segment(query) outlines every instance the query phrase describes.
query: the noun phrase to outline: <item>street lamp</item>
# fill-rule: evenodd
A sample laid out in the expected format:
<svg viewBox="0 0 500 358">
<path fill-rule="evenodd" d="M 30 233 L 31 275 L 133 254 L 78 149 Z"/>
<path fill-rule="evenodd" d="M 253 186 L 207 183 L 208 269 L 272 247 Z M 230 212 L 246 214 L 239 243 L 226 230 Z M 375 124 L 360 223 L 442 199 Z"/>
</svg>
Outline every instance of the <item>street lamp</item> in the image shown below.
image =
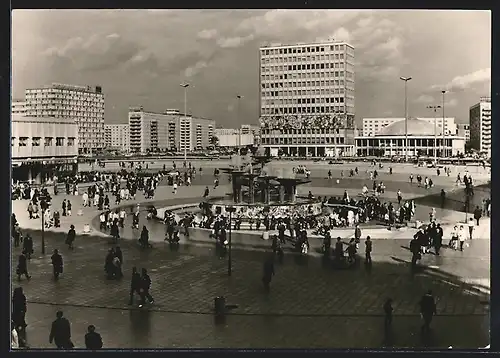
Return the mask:
<svg viewBox="0 0 500 358">
<path fill-rule="evenodd" d="M 445 95 L 446 91 L 444 90 L 441 91 L 442 95 L 442 106 L 443 124 L 443 131 L 442 135 L 443 139 L 443 145 L 442 154 L 443 160 L 446 156 L 445 154 L 446 150 L 445 133 L 444 129 L 445 127 Z"/>
<path fill-rule="evenodd" d="M 229 245 L 228 254 L 228 276 L 231 276 L 232 272 L 232 215 L 236 210 L 233 206 L 229 206 L 225 208 L 228 213 L 229 211 L 229 234 L 228 247 Z"/>
<path fill-rule="evenodd" d="M 240 101 L 242 97 L 241 95 L 238 95 L 236 96 L 237 100 L 237 121 L 235 122 L 239 123 L 240 111 Z M 241 147 L 241 132 L 240 130 L 240 134 L 238 142 L 238 146 Z"/>
<path fill-rule="evenodd" d="M 188 118 L 187 117 L 187 88 L 190 86 L 189 83 L 184 83 L 179 85 L 184 88 L 184 119 Z M 184 131 L 184 161 L 188 160 L 187 159 L 187 145 L 186 134 Z M 190 131 L 189 133 L 189 137 L 191 135 Z"/>
<path fill-rule="evenodd" d="M 434 113 L 434 163 L 437 164 L 437 117 L 436 115 L 437 109 L 441 108 L 441 106 L 427 106 L 428 109 L 432 109 Z M 444 127 L 443 130 L 444 132 Z"/>
<path fill-rule="evenodd" d="M 45 246 L 44 227 L 44 220 L 45 212 L 47 208 L 46 198 L 45 196 L 41 196 L 40 199 L 40 206 L 42 215 L 41 218 L 41 222 L 42 228 L 41 232 L 42 236 L 42 246 L 41 253 L 44 254 L 45 254 Z"/>
<path fill-rule="evenodd" d="M 404 147 L 405 153 L 405 162 L 409 161 L 408 160 L 408 120 L 407 91 L 407 82 L 411 80 L 413 78 L 411 77 L 400 77 L 401 80 L 405 82 L 405 143 Z"/>
</svg>

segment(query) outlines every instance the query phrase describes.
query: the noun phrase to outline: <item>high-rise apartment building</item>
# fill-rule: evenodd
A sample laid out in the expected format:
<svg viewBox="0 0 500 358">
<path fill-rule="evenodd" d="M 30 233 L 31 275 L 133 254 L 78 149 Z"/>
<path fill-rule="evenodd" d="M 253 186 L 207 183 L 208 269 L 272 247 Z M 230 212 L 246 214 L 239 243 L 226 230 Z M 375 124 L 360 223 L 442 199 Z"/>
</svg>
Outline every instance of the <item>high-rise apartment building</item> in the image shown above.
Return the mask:
<svg viewBox="0 0 500 358">
<path fill-rule="evenodd" d="M 354 146 L 355 84 L 354 47 L 344 42 L 331 41 L 319 43 L 272 46 L 260 48 L 260 102 L 261 139 L 263 147 L 269 148 L 270 155 L 275 155 L 281 151 L 283 155 L 300 156 L 310 155 L 317 156 L 345 154 L 353 154 Z"/>
<path fill-rule="evenodd" d="M 107 149 L 112 149 L 119 150 L 123 152 L 130 152 L 129 129 L 129 124 L 105 124 L 105 144 Z"/>
<path fill-rule="evenodd" d="M 471 147 L 485 153 L 489 156 L 491 156 L 491 97 L 480 97 L 480 102 L 470 107 L 469 115 L 470 123 L 470 143 Z"/>
<path fill-rule="evenodd" d="M 206 148 L 210 145 L 210 138 L 214 135 L 215 121 L 207 119 L 194 117 L 182 114 L 177 110 L 168 110 L 163 113 L 158 113 L 145 111 L 143 107 L 131 107 L 129 110 L 129 127 L 130 151 L 144 153 L 158 151 L 172 150 L 181 151 L 185 150 L 190 151 Z"/>
<path fill-rule="evenodd" d="M 24 100 L 20 100 L 14 99 L 12 101 L 11 108 L 11 112 L 12 114 L 21 115 L 26 115 L 26 103 Z"/>
<path fill-rule="evenodd" d="M 377 135 L 381 130 L 387 126 L 400 121 L 404 121 L 406 118 L 363 118 L 363 126 L 362 131 L 364 136 L 368 137 Z M 456 134 L 457 130 L 457 126 L 454 117 L 445 117 L 444 124 L 445 134 Z M 443 118 L 441 117 L 432 118 L 428 117 L 420 117 L 414 119 L 422 120 L 429 123 L 432 127 L 436 123 L 436 128 L 438 133 L 442 133 L 441 129 L 443 125 Z"/>
<path fill-rule="evenodd" d="M 105 144 L 104 131 L 104 95 L 100 86 L 79 86 L 55 83 L 50 86 L 32 89 L 26 89 L 25 94 L 26 116 L 42 117 L 71 118 L 75 120 L 78 126 L 78 146 L 80 153 L 89 153 L 104 148 Z"/>
<path fill-rule="evenodd" d="M 469 124 L 465 124 L 459 123 L 461 124 L 457 124 L 457 133 L 456 131 L 457 136 L 466 138 L 465 139 L 466 143 L 470 142 L 470 126 Z"/>
</svg>

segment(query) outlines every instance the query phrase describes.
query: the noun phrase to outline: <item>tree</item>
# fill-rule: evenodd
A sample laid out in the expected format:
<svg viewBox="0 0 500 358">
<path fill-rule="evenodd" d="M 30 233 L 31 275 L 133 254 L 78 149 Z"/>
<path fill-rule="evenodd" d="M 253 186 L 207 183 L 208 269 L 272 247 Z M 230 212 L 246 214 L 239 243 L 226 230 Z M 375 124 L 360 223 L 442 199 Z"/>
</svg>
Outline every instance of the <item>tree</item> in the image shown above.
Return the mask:
<svg viewBox="0 0 500 358">
<path fill-rule="evenodd" d="M 216 146 L 218 146 L 219 140 L 216 136 L 213 135 L 211 136 L 209 141 L 211 145 Z"/>
</svg>

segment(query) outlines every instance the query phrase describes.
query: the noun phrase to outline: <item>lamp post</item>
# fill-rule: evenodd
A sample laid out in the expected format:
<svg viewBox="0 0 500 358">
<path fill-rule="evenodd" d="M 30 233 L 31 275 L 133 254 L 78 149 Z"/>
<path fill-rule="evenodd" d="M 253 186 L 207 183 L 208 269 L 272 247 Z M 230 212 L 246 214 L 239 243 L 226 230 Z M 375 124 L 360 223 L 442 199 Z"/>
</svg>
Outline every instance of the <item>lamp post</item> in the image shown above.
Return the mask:
<svg viewBox="0 0 500 358">
<path fill-rule="evenodd" d="M 405 132 L 405 142 L 404 146 L 405 156 L 405 162 L 409 161 L 408 160 L 408 120 L 407 91 L 407 82 L 411 80 L 413 78 L 411 77 L 400 77 L 401 80 L 405 82 Z"/>
<path fill-rule="evenodd" d="M 427 106 L 428 109 L 432 109 L 434 113 L 434 163 L 437 164 L 437 114 L 436 116 L 437 109 L 441 108 L 441 106 Z"/>
<path fill-rule="evenodd" d="M 41 252 L 44 256 L 45 252 L 45 246 L 44 227 L 44 220 L 45 212 L 47 208 L 46 200 L 45 196 L 41 196 L 43 197 L 40 197 L 40 206 L 42 215 L 41 218 L 41 224 L 42 228 L 41 232 L 42 236 L 42 247 Z"/>
<path fill-rule="evenodd" d="M 237 118 L 236 122 L 239 123 L 240 115 L 240 101 L 242 97 L 241 95 L 238 95 L 236 96 L 237 100 L 237 110 L 236 112 Z M 238 146 L 241 147 L 241 132 L 240 130 L 240 135 L 237 137 L 239 137 L 238 142 Z"/>
<path fill-rule="evenodd" d="M 187 88 L 190 86 L 189 83 L 184 83 L 179 85 L 184 88 L 184 119 L 188 118 L 187 117 Z M 187 159 L 187 142 L 186 137 L 187 139 L 186 133 L 184 130 L 184 161 L 188 160 Z M 191 135 L 190 131 L 189 133 L 189 137 Z"/>
<path fill-rule="evenodd" d="M 236 210 L 233 206 L 229 206 L 225 208 L 227 209 L 225 210 L 229 212 L 229 234 L 228 247 L 229 245 L 228 254 L 228 276 L 232 276 L 232 215 Z"/>
<path fill-rule="evenodd" d="M 442 135 L 443 143 L 442 141 L 443 146 L 442 150 L 442 154 L 443 160 L 446 156 L 445 154 L 446 150 L 445 131 L 445 95 L 446 91 L 444 90 L 441 91 L 442 95 L 442 106 L 443 124 L 443 130 Z"/>
</svg>

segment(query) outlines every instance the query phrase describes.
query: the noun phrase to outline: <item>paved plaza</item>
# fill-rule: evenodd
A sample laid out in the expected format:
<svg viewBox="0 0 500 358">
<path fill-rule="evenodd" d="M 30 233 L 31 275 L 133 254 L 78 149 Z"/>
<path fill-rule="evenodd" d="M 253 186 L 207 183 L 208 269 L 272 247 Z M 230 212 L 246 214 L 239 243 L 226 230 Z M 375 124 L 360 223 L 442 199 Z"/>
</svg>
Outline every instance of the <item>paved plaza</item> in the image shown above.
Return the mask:
<svg viewBox="0 0 500 358">
<path fill-rule="evenodd" d="M 163 243 L 164 228 L 141 218 L 141 223 L 150 227 L 154 249 L 141 251 L 134 239 L 139 235 L 126 228 L 120 246 L 124 254 L 124 279 L 120 281 L 105 280 L 104 261 L 110 245 L 106 234 L 101 233 L 94 227 L 90 235 L 81 235 L 85 223 L 94 226 L 98 212 L 93 208 L 81 208 L 81 197 L 72 197 L 74 217 L 62 217 L 62 227 L 45 233 L 47 255 L 41 256 L 40 220 L 28 220 L 25 201 L 13 201 L 12 205 L 23 231 L 32 233 L 35 244 L 35 254 L 28 267 L 33 280 L 12 283 L 23 286 L 28 299 L 27 330 L 29 347 L 47 349 L 50 325 L 58 309 L 62 309 L 72 324 L 74 344 L 81 348 L 87 325 L 94 324 L 103 337 L 105 348 L 373 348 L 386 346 L 403 347 L 476 348 L 489 344 L 489 219 L 484 218 L 468 248 L 463 252 L 444 248 L 441 256 L 425 255 L 421 263 L 425 268 L 415 275 L 410 274 L 408 242 L 414 230 L 365 229 L 363 237 L 375 231 L 387 234 L 374 236 L 373 269 L 367 272 L 362 266 L 359 270 L 337 271 L 314 255 L 303 259 L 287 252 L 283 265 L 277 264 L 270 294 L 263 290 L 261 280 L 263 262 L 270 253 L 265 250 L 233 250 L 233 276 L 227 277 L 227 259 L 220 259 L 211 245 L 184 245 L 176 252 Z M 191 187 L 181 187 L 175 196 L 168 186 L 159 186 L 154 200 L 144 200 L 141 193 L 136 200 L 123 204 L 130 206 L 139 202 L 144 209 L 150 202 L 158 207 L 200 202 L 205 185 L 210 185 L 212 196 L 223 196 L 230 191 L 224 175 L 220 187 L 213 191 L 212 174 L 216 161 L 208 163 L 203 176 L 198 176 Z M 429 191 L 408 183 L 408 171 L 395 166 L 393 176 L 383 172 L 380 179 L 389 187 L 383 199 L 395 201 L 395 192 L 400 188 L 404 197 L 424 197 L 436 194 L 443 188 L 452 192 L 455 177 L 437 177 L 425 168 L 413 168 L 415 176 L 420 169 L 432 177 L 437 186 Z M 364 182 L 371 188 L 370 178 L 341 178 L 339 184 L 325 180 L 329 165 L 312 169 L 312 182 L 300 189 L 306 194 L 310 190 L 316 195 L 341 195 L 346 188 L 353 195 L 360 190 Z M 142 309 L 127 305 L 130 275 L 132 266 L 149 269 L 153 283 L 151 292 L 155 299 L 154 305 Z M 434 322 L 431 336 L 423 340 L 420 334 L 419 299 L 427 289 L 432 289 L 437 301 L 438 314 Z M 224 324 L 215 324 L 212 313 L 214 296 L 226 296 L 228 304 L 237 305 Z M 394 299 L 393 333 L 388 341 L 384 336 L 382 306 L 387 296 Z M 59 283 L 51 279 L 50 254 L 54 248 L 59 248 L 65 260 L 65 271 Z M 465 214 L 447 208 L 438 210 L 438 218 L 448 225 L 463 221 Z M 63 243 L 70 224 L 75 224 L 78 234 L 74 251 L 69 251 Z M 419 203 L 419 213 L 425 220 L 431 207 Z M 53 200 L 54 207 L 59 208 L 66 195 L 58 195 Z M 342 231 L 342 238 L 352 237 L 352 229 Z M 340 178 L 340 169 L 331 165 L 335 177 Z M 477 191 L 477 201 L 490 192 Z M 13 262 L 17 260 L 20 249 L 13 249 Z M 368 167 L 359 164 L 361 172 Z M 82 216 L 74 215 L 81 209 Z"/>
</svg>

